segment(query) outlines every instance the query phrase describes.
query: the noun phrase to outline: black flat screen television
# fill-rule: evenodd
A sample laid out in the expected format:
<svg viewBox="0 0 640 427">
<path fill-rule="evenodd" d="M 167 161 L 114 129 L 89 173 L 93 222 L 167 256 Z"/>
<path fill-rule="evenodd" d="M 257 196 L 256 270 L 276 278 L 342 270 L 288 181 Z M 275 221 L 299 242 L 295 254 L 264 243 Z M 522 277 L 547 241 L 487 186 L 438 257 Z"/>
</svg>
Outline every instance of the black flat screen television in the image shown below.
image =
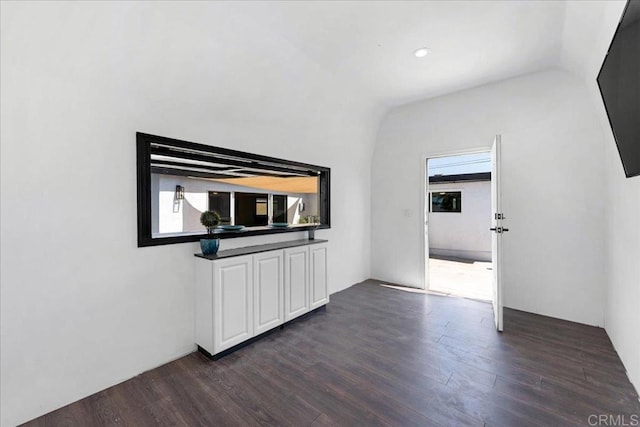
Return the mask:
<svg viewBox="0 0 640 427">
<path fill-rule="evenodd" d="M 628 0 L 623 14 L 597 78 L 598 84 L 626 176 L 630 177 L 640 175 L 640 0 Z"/>
</svg>

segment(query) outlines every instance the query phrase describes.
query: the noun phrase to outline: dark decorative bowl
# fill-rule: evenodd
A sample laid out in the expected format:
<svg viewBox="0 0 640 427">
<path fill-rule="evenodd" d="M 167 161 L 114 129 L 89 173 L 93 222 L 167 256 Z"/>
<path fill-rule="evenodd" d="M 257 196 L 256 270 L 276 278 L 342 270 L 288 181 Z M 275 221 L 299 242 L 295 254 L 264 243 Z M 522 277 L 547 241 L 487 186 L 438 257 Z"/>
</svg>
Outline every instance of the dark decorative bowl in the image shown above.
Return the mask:
<svg viewBox="0 0 640 427">
<path fill-rule="evenodd" d="M 278 228 L 286 228 L 290 225 L 287 223 L 277 223 L 275 222 L 271 224 L 271 227 Z"/>
</svg>

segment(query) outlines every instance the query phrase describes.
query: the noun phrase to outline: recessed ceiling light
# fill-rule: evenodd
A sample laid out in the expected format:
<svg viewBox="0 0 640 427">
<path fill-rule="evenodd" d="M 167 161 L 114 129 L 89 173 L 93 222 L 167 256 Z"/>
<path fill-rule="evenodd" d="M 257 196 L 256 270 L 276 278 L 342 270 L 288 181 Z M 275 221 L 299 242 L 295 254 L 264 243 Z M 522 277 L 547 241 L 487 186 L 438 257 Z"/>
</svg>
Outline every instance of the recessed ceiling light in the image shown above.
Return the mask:
<svg viewBox="0 0 640 427">
<path fill-rule="evenodd" d="M 423 47 L 414 51 L 414 55 L 419 58 L 420 58 L 427 56 L 430 52 L 431 54 L 431 49 L 424 47 Z"/>
</svg>

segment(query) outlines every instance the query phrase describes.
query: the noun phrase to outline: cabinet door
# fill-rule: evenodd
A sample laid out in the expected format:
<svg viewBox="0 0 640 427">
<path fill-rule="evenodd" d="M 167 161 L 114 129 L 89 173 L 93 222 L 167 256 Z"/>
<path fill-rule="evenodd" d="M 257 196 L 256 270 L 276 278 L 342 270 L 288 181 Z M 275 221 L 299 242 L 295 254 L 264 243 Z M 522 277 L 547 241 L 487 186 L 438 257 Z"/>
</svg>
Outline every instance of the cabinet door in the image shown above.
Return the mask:
<svg viewBox="0 0 640 427">
<path fill-rule="evenodd" d="M 214 323 L 214 349 L 216 353 L 233 346 L 253 337 L 253 297 L 252 256 L 248 255 L 213 261 L 213 301 Z"/>
<path fill-rule="evenodd" d="M 285 249 L 285 272 L 284 276 L 285 282 L 285 321 L 288 321 L 301 315 L 309 311 L 309 250 L 308 246 L 303 246 L 294 248 Z"/>
<path fill-rule="evenodd" d="M 327 245 L 323 243 L 324 244 L 314 244 L 309 246 L 310 254 L 310 309 L 312 310 L 326 304 L 329 300 L 328 293 L 327 270 Z"/>
<path fill-rule="evenodd" d="M 280 250 L 257 254 L 253 256 L 254 311 L 253 315 L 254 319 L 254 334 L 257 335 L 284 323 L 284 310 L 283 306 L 284 298 L 283 262 L 284 252 Z"/>
</svg>

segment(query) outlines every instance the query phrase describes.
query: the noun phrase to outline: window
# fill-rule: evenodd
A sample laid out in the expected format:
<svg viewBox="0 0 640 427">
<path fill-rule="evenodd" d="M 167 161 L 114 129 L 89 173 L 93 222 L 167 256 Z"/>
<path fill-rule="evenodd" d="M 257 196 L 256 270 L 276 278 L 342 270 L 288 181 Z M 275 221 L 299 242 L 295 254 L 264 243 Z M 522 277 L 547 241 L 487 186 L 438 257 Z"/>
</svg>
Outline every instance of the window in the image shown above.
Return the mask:
<svg viewBox="0 0 640 427">
<path fill-rule="evenodd" d="M 268 194 L 262 193 L 255 193 L 235 192 L 235 210 L 234 223 L 238 225 L 245 225 L 246 227 L 265 226 L 268 224 Z"/>
<path fill-rule="evenodd" d="M 461 212 L 461 191 L 446 191 L 444 192 L 431 192 L 431 212 Z"/>
<path fill-rule="evenodd" d="M 209 202 L 208 209 L 219 213 L 221 217 L 221 224 L 231 224 L 231 192 L 225 192 L 209 191 L 208 194 L 209 198 Z"/>
<path fill-rule="evenodd" d="M 288 196 L 286 195 L 273 195 L 273 222 L 280 223 L 288 222 L 287 218 Z M 297 206 L 303 206 L 299 209 L 302 211 L 304 210 L 304 205 L 301 201 Z"/>
</svg>

